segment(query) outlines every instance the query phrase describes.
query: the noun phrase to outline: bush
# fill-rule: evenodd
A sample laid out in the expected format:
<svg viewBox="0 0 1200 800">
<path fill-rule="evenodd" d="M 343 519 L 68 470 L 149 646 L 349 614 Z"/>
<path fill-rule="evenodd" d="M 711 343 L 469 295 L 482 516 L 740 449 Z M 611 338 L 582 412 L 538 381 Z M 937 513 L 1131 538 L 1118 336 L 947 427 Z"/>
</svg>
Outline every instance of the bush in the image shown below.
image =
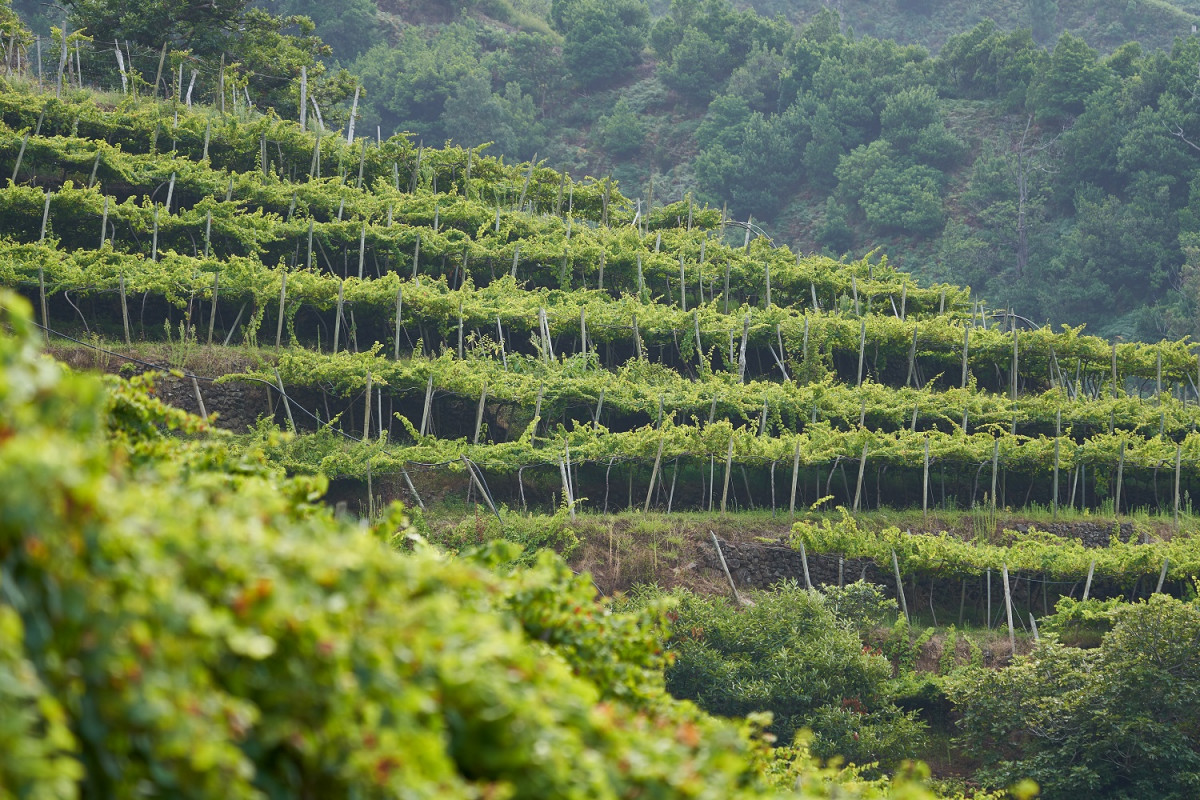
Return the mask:
<svg viewBox="0 0 1200 800">
<path fill-rule="evenodd" d="M 1047 799 L 1085 796 L 1113 798 L 1191 798 L 1200 792 L 1200 614 L 1200 608 L 1161 594 L 1114 610 L 1114 625 L 1095 650 L 1079 650 L 1046 638 L 1031 656 L 1017 658 L 1011 667 L 996 671 L 968 669 L 951 679 L 950 696 L 962 714 L 963 743 L 987 759 L 978 776 L 985 784 L 1001 787 L 1026 776 L 1038 781 Z"/>
<path fill-rule="evenodd" d="M 840 755 L 860 764 L 880 760 L 892 765 L 911 755 L 920 744 L 922 727 L 912 716 L 901 713 L 891 701 L 888 688 L 892 667 L 885 659 L 868 651 L 850 627 L 837 619 L 822 595 L 800 589 L 794 584 L 782 584 L 773 591 L 754 593 L 752 607 L 737 609 L 724 600 L 680 592 L 675 632 L 667 644 L 676 661 L 666 672 L 667 689 L 676 697 L 694 700 L 711 713 L 740 717 L 758 711 L 772 711 L 774 718 L 769 730 L 787 745 L 803 727 L 814 730 L 813 751 L 824 758 Z"/>
</svg>

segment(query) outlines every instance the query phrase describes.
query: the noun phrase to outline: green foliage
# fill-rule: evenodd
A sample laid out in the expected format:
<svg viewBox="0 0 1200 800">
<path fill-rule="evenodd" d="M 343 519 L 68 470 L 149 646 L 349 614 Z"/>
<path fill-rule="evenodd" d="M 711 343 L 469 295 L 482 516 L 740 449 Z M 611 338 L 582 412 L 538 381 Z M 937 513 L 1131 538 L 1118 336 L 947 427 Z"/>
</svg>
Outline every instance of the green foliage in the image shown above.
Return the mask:
<svg viewBox="0 0 1200 800">
<path fill-rule="evenodd" d="M 565 65 L 576 82 L 585 88 L 621 79 L 640 63 L 649 30 L 649 10 L 644 0 L 554 0 L 554 18 L 559 29 L 564 33 L 563 54 Z"/>
<path fill-rule="evenodd" d="M 1123 598 L 1076 600 L 1071 597 L 1062 597 L 1055 606 L 1055 613 L 1042 619 L 1038 628 L 1046 635 L 1052 634 L 1065 644 L 1077 647 L 1097 647 L 1118 620 Z"/>
<path fill-rule="evenodd" d="M 157 51 L 165 46 L 176 54 L 190 54 L 214 63 L 220 59 L 247 74 L 250 87 L 259 105 L 290 116 L 298 106 L 298 86 L 291 84 L 300 77 L 302 67 L 307 68 L 314 93 L 327 108 L 337 104 L 354 90 L 346 72 L 324 77 L 325 69 L 320 59 L 331 51 L 314 32 L 312 20 L 302 16 L 276 17 L 259 8 L 251 7 L 250 0 L 229 0 L 200 4 L 175 0 L 116 0 L 69 0 L 64 4 L 71 15 L 71 24 L 102 42 L 129 41 Z"/>
<path fill-rule="evenodd" d="M 1048 62 L 1030 84 L 1027 102 L 1028 107 L 1042 119 L 1060 119 L 1082 112 L 1088 95 L 1100 88 L 1107 77 L 1103 67 L 1098 61 L 1098 54 L 1081 39 L 1065 32 L 1058 40 Z"/>
<path fill-rule="evenodd" d="M 95 378 L 74 376 L 37 356 L 26 304 L 6 294 L 0 352 L 0 560 L 4 573 L 0 591 L 0 776 L 17 797 L 66 798 L 92 797 L 155 791 L 182 797 L 291 797 L 299 794 L 434 797 L 503 793 L 525 797 L 618 797 L 632 792 L 667 797 L 751 797 L 768 791 L 764 750 L 737 727 L 667 698 L 662 687 L 661 602 L 617 614 L 596 599 L 593 586 L 548 554 L 526 569 L 507 566 L 515 550 L 492 546 L 468 560 L 452 560 L 417 543 L 412 554 L 397 553 L 379 540 L 412 541 L 394 514 L 373 532 L 337 522 L 317 501 L 322 482 L 287 479 L 247 459 L 211 460 L 223 450 L 124 422 L 110 422 L 136 441 L 154 440 L 162 450 L 132 464 L 105 440 L 105 396 Z M 801 778 L 803 765 L 779 775 L 781 788 Z M 141 404 L 138 420 L 153 419 L 157 407 Z"/>
<path fill-rule="evenodd" d="M 598 138 L 603 147 L 615 156 L 626 157 L 634 155 L 644 147 L 646 134 L 645 125 L 641 117 L 623 96 L 614 107 L 611 114 L 602 118 L 598 123 L 599 132 Z"/>
<path fill-rule="evenodd" d="M 824 757 L 840 754 L 861 766 L 877 760 L 892 765 L 916 751 L 922 727 L 910 716 L 900 713 L 891 702 L 886 682 L 892 671 L 885 660 L 866 651 L 857 635 L 832 613 L 828 599 L 787 584 L 753 595 L 753 605 L 739 609 L 720 598 L 707 598 L 684 592 L 677 594 L 679 603 L 668 648 L 676 660 L 666 671 L 667 688 L 674 696 L 694 700 L 709 712 L 730 716 L 766 710 L 774 714 L 770 730 L 786 744 L 804 727 L 814 730 L 813 752 Z"/>
<path fill-rule="evenodd" d="M 1114 627 L 1094 650 L 1078 650 L 1047 639 L 1034 653 L 1003 670 L 968 670 L 951 680 L 951 695 L 962 716 L 963 741 L 987 759 L 980 775 L 986 785 L 1003 786 L 1022 776 L 1034 778 L 1050 800 L 1086 793 L 1093 796 L 1182 798 L 1194 796 L 1200 784 L 1196 721 L 1200 712 L 1197 688 L 1200 684 L 1200 609 L 1160 594 L 1146 601 L 1114 609 Z"/>
<path fill-rule="evenodd" d="M 310 18 L 316 26 L 316 32 L 341 60 L 355 57 L 377 43 L 382 38 L 377 6 L 372 0 L 342 0 L 336 3 L 323 3 L 316 0 L 259 0 L 273 14 L 280 17 L 303 16 Z"/>
</svg>

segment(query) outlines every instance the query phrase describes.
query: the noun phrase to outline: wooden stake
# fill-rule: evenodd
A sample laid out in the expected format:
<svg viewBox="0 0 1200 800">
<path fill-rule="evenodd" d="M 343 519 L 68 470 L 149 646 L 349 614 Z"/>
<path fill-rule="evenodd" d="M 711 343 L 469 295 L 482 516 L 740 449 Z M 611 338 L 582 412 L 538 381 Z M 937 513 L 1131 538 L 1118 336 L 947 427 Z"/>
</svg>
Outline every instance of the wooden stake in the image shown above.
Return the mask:
<svg viewBox="0 0 1200 800">
<path fill-rule="evenodd" d="M 1118 381 L 1117 358 L 1117 346 L 1115 342 L 1112 346 L 1111 366 L 1112 380 L 1112 392 L 1114 400 L 1118 395 Z"/>
<path fill-rule="evenodd" d="M 898 561 L 896 553 L 893 548 L 891 552 L 897 595 L 900 603 L 901 609 L 905 617 L 906 622 L 911 622 L 909 614 L 902 580 L 898 565 Z"/>
<path fill-rule="evenodd" d="M 1008 570 L 1006 562 L 1002 562 L 1002 575 L 1003 577 L 1007 619 L 1010 641 L 1010 646 L 1013 656 L 1015 656 L 1015 630 L 1013 620 L 1013 610 Z"/>
<path fill-rule="evenodd" d="M 1155 590 L 1155 594 L 1162 593 L 1166 575 L 1168 570 L 1169 560 L 1168 558 L 1164 558 L 1157 585 Z"/>
<path fill-rule="evenodd" d="M 201 418 L 206 422 L 208 421 L 208 416 L 197 378 L 195 375 L 190 377 Z"/>
<path fill-rule="evenodd" d="M 908 358 L 908 370 L 906 380 L 906 385 L 912 385 L 915 371 L 915 358 L 918 336 L 918 325 L 914 324 L 913 336 Z"/>
<path fill-rule="evenodd" d="M 478 445 L 487 396 L 488 388 L 486 382 L 482 389 L 478 406 L 477 411 L 473 440 L 473 445 Z"/>
<path fill-rule="evenodd" d="M 726 575 L 729 582 L 736 602 L 740 605 L 742 601 L 738 593 L 733 579 L 716 536 L 714 532 L 710 530 L 710 535 L 712 539 L 723 570 Z"/>
<path fill-rule="evenodd" d="M 44 329 L 43 334 L 45 341 L 49 343 L 49 331 L 48 310 L 45 287 L 44 270 L 43 266 L 38 268 L 39 295 L 42 323 Z"/>
<path fill-rule="evenodd" d="M 285 308 L 287 289 L 287 272 L 282 274 L 278 316 L 276 338 L 275 344 L 276 348 L 280 348 L 285 315 Z"/>
<path fill-rule="evenodd" d="M 532 425 L 531 442 L 536 441 L 537 429 L 540 419 L 544 390 L 544 382 L 539 387 L 538 393 L 536 397 L 534 415 Z"/>
<path fill-rule="evenodd" d="M 369 369 L 366 376 L 365 406 L 364 411 L 364 424 L 363 441 L 369 440 L 371 416 L 371 405 L 373 382 L 373 377 Z"/>
<path fill-rule="evenodd" d="M 365 220 L 362 224 L 360 235 L 359 255 L 358 264 L 358 277 L 361 281 L 364 276 L 365 246 L 366 223 Z"/>
<path fill-rule="evenodd" d="M 862 454 L 860 460 L 854 500 L 853 505 L 853 512 L 858 513 L 860 506 L 860 500 L 862 492 L 863 481 L 866 463 L 867 461 L 868 445 L 864 443 Z"/>
<path fill-rule="evenodd" d="M 108 195 L 105 195 L 103 205 L 100 248 L 101 246 L 102 249 L 107 239 L 108 222 L 109 200 Z"/>
<path fill-rule="evenodd" d="M 400 342 L 402 311 L 402 287 L 398 287 L 396 305 L 395 330 L 394 359 L 399 361 L 400 353 Z"/>
<path fill-rule="evenodd" d="M 856 385 L 861 387 L 863 378 L 863 372 L 865 348 L 865 319 L 861 321 L 860 330 L 860 340 L 858 356 L 858 364 Z"/>
<path fill-rule="evenodd" d="M 424 402 L 421 424 L 419 434 L 424 437 L 429 429 L 433 392 L 433 376 L 432 372 L 428 378 Z"/>
<path fill-rule="evenodd" d="M 1117 476 L 1116 489 L 1114 495 L 1114 499 L 1115 503 L 1114 510 L 1118 516 L 1121 512 L 1121 503 L 1125 449 L 1125 441 L 1121 440 L 1119 447 L 1119 455 Z"/>
<path fill-rule="evenodd" d="M 343 318 L 344 286 L 344 281 L 339 281 L 339 288 L 336 308 L 333 347 L 332 353 L 336 353 L 339 351 L 341 322 Z"/>
<path fill-rule="evenodd" d="M 48 191 L 45 194 L 43 214 L 42 216 L 39 242 L 44 242 L 45 240 L 49 219 L 50 203 L 51 203 L 52 193 Z"/>
<path fill-rule="evenodd" d="M 746 314 L 744 318 L 742 338 L 739 350 L 738 363 L 739 382 L 744 383 L 747 360 L 746 356 L 747 352 L 749 330 L 750 324 L 750 315 Z"/>
<path fill-rule="evenodd" d="M 1093 558 L 1090 563 L 1082 598 L 1085 602 L 1088 599 L 1096 562 Z"/>
<path fill-rule="evenodd" d="M 1014 325 L 1012 332 L 1013 338 L 1013 344 L 1011 382 L 1011 399 L 1015 402 L 1017 398 L 1018 380 L 1019 354 L 1019 335 L 1018 330 Z"/>
<path fill-rule="evenodd" d="M 964 325 L 964 339 L 961 376 L 961 388 L 965 389 L 967 387 L 968 373 L 969 340 L 970 326 Z"/>
<path fill-rule="evenodd" d="M 643 513 L 648 513 L 661 462 L 661 458 L 666 436 L 660 438 L 660 442 L 658 447 L 650 481 L 643 509 Z"/>
<path fill-rule="evenodd" d="M 810 591 L 813 589 L 807 557 L 805 545 L 802 539 L 799 539 L 798 542 L 802 560 L 803 574 L 805 582 L 805 588 Z"/>
<path fill-rule="evenodd" d="M 129 316 L 128 311 L 126 287 L 123 271 L 119 276 L 119 288 L 125 343 L 130 344 L 131 340 Z M 211 345 L 211 325 L 209 340 Z"/>
<path fill-rule="evenodd" d="M 790 518 L 794 519 L 797 489 L 798 484 L 800 455 L 800 443 L 798 438 L 794 447 L 794 456 L 791 489 L 789 512 Z"/>
<path fill-rule="evenodd" d="M 997 506 L 997 484 L 998 468 L 999 440 L 994 438 L 994 444 L 992 462 L 991 489 L 991 500 L 993 511 Z"/>
<path fill-rule="evenodd" d="M 1177 444 L 1175 460 L 1174 483 L 1174 525 L 1177 533 L 1179 528 L 1180 492 L 1181 456 L 1181 446 Z"/>
<path fill-rule="evenodd" d="M 734 443 L 732 433 L 729 440 L 725 468 L 724 482 L 722 494 L 720 511 L 723 516 L 726 512 L 726 507 L 729 487 L 731 474 L 733 447 Z"/>
<path fill-rule="evenodd" d="M 296 428 L 289 401 L 279 372 L 276 366 L 274 369 L 276 380 L 277 388 L 284 403 L 289 425 L 291 431 L 295 432 Z"/>
<path fill-rule="evenodd" d="M 417 503 L 419 508 L 424 509 L 424 504 L 416 490 L 407 471 L 404 467 L 401 467 L 401 473 L 410 492 L 413 496 Z"/>
<path fill-rule="evenodd" d="M 1056 422 L 1054 452 L 1053 479 L 1053 491 L 1052 518 L 1056 518 L 1058 510 L 1059 500 L 1060 447 L 1061 427 L 1061 408 L 1056 415 Z"/>
<path fill-rule="evenodd" d="M 923 497 L 922 501 L 923 513 L 923 521 L 927 523 L 928 509 L 929 485 L 929 468 L 930 464 L 929 447 L 929 436 L 926 434 L 924 442 L 923 475 Z"/>
</svg>

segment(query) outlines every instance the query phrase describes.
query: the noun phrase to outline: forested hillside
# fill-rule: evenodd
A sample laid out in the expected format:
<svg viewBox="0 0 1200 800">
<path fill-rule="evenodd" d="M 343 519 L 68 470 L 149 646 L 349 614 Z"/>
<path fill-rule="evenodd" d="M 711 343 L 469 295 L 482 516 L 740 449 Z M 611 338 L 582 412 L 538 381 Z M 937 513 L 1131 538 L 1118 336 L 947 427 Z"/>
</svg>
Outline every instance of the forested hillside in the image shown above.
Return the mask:
<svg viewBox="0 0 1200 800">
<path fill-rule="evenodd" d="M 815 4 L 765 2 L 744 10 L 725 0 L 659 2 L 598 0 L 348 3 L 272 0 L 264 5 L 277 14 L 310 14 L 333 53 L 322 58 L 348 70 L 335 99 L 349 102 L 351 80 L 362 84 L 359 130 L 408 131 L 427 144 L 492 142 L 488 151 L 514 161 L 533 157 L 575 175 L 612 175 L 626 194 L 652 205 L 693 196 L 756 223 L 799 250 L 858 256 L 883 245 L 895 263 L 922 277 L 970 284 L 996 307 L 1010 307 L 1032 320 L 1088 325 L 1101 334 L 1143 339 L 1197 333 L 1195 174 L 1200 160 L 1200 45 L 1190 33 L 1196 8 L 1159 2 L 990 4 L 839 3 L 840 14 Z M 135 36 L 155 51 L 157 35 L 122 25 L 95 33 L 97 41 Z"/>
</svg>

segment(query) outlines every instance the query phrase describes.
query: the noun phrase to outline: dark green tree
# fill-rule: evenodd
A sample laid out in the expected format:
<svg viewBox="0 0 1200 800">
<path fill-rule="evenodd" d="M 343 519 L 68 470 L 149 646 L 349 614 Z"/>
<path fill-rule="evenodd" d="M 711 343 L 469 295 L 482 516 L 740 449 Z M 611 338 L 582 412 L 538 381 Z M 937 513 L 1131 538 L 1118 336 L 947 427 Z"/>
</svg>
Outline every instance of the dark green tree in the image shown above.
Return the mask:
<svg viewBox="0 0 1200 800">
<path fill-rule="evenodd" d="M 1039 119 L 1058 120 L 1077 115 L 1083 111 L 1088 96 L 1099 88 L 1111 77 L 1111 73 L 1098 61 L 1098 54 L 1081 39 L 1065 32 L 1057 42 L 1046 67 L 1038 72 L 1028 88 L 1027 106 Z"/>
<path fill-rule="evenodd" d="M 580 85 L 588 88 L 622 79 L 641 61 L 649 29 L 649 8 L 643 0 L 555 0 L 551 17 L 564 34 L 563 59 L 573 79 Z"/>
</svg>

